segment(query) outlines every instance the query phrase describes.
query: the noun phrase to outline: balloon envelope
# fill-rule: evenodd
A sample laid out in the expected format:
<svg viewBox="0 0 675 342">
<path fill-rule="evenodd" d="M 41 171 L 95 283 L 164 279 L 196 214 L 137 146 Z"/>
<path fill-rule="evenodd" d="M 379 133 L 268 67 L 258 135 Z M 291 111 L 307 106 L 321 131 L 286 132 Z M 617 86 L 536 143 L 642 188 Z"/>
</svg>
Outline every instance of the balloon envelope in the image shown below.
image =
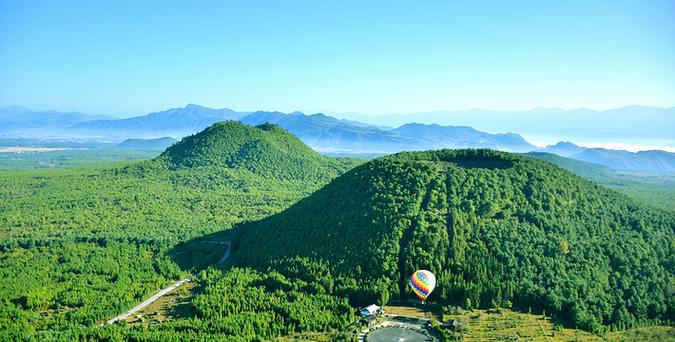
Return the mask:
<svg viewBox="0 0 675 342">
<path fill-rule="evenodd" d="M 427 270 L 419 270 L 414 272 L 410 278 L 409 283 L 413 291 L 421 300 L 425 300 L 433 290 L 436 284 L 436 279 L 433 273 Z"/>
</svg>

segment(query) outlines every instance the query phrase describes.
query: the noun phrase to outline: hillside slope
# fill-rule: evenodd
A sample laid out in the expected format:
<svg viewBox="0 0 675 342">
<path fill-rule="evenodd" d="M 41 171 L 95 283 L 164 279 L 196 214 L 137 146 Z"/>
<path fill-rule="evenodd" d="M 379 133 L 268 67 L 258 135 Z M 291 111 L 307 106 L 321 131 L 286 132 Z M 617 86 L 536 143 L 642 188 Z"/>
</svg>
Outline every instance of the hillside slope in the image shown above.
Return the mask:
<svg viewBox="0 0 675 342">
<path fill-rule="evenodd" d="M 586 179 L 592 181 L 609 188 L 616 190 L 647 205 L 669 211 L 675 211 L 675 174 L 661 173 L 644 173 L 635 171 L 617 170 L 601 165 L 559 156 L 551 153 L 537 152 L 530 152 L 525 154 L 526 156 L 546 161 L 554 164 Z"/>
<path fill-rule="evenodd" d="M 608 167 L 603 165 L 572 159 L 568 157 L 564 157 L 558 154 L 545 152 L 529 152 L 524 154 L 525 156 L 546 161 L 587 179 L 598 182 L 603 178 L 612 178 L 615 171 Z"/>
<path fill-rule="evenodd" d="M 429 152 L 403 153 L 374 160 L 354 169 L 285 211 L 271 217 L 242 227 L 234 258 L 237 264 L 277 270 L 285 275 L 313 281 L 335 294 L 348 296 L 354 305 L 377 301 L 384 303 L 391 298 L 413 298 L 405 280 L 415 269 L 428 269 L 436 274 L 439 283 L 429 300 L 472 307 L 512 304 L 520 308 L 541 308 L 588 330 L 597 330 L 603 323 L 620 327 L 648 320 L 674 320 L 675 306 L 672 284 L 675 279 L 675 217 L 671 214 L 642 207 L 622 195 L 589 182 L 551 164 L 521 156 L 487 150 L 442 150 Z"/>
<path fill-rule="evenodd" d="M 188 168 L 224 168 L 246 170 L 258 176 L 276 179 L 314 180 L 332 178 L 344 170 L 344 164 L 355 165 L 349 161 L 325 157 L 314 151 L 293 135 L 278 126 L 271 124 L 264 124 L 253 127 L 236 121 L 217 122 L 200 133 L 187 137 L 170 147 L 158 157 L 157 161 L 166 163 L 173 169 Z"/>
</svg>

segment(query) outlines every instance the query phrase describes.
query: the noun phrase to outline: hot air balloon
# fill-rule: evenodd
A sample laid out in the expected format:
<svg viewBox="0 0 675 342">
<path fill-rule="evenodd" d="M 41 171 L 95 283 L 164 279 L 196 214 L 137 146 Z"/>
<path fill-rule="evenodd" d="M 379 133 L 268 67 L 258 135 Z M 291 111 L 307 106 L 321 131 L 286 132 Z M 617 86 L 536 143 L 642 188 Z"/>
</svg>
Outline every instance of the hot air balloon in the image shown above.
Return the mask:
<svg viewBox="0 0 675 342">
<path fill-rule="evenodd" d="M 423 301 L 428 297 L 435 287 L 436 283 L 436 279 L 433 273 L 427 270 L 418 270 L 411 275 L 409 283 L 414 293 Z"/>
</svg>

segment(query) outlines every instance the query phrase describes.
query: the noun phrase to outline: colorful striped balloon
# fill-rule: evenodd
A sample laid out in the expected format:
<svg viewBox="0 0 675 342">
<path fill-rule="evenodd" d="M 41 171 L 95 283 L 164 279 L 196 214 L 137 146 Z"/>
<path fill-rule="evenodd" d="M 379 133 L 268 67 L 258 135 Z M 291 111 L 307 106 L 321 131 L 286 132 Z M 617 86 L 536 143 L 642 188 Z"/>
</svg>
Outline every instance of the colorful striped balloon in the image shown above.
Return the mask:
<svg viewBox="0 0 675 342">
<path fill-rule="evenodd" d="M 430 294 L 434 290 L 436 283 L 436 279 L 433 273 L 427 270 L 418 270 L 411 275 L 409 283 L 413 291 L 421 300 L 425 300 Z"/>
</svg>

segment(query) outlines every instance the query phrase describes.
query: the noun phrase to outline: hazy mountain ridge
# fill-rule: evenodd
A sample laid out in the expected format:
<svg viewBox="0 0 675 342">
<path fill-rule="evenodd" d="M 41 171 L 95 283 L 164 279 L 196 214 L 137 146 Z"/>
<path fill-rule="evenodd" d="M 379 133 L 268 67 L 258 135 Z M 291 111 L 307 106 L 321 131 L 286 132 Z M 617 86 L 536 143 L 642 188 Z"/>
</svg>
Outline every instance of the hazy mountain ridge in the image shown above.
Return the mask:
<svg viewBox="0 0 675 342">
<path fill-rule="evenodd" d="M 579 146 L 569 142 L 560 142 L 554 145 L 550 145 L 537 151 L 551 153 L 565 157 L 587 162 L 606 166 L 618 170 L 628 170 L 650 172 L 675 172 L 675 153 L 658 150 L 654 150 L 634 152 L 601 148 L 588 148 Z"/>
<path fill-rule="evenodd" d="M 91 115 L 78 112 L 61 112 L 53 110 L 34 110 L 19 106 L 12 106 L 10 107 L 0 108 L 0 132 L 5 133 L 17 130 L 22 130 L 40 128 L 67 128 L 80 123 L 95 120 L 112 118 L 104 115 Z"/>
<path fill-rule="evenodd" d="M 229 109 L 213 109 L 189 103 L 185 108 L 175 108 L 141 116 L 123 119 L 90 120 L 83 122 L 74 122 L 71 127 L 73 134 L 135 138 L 140 137 L 151 138 L 169 135 L 177 137 L 195 133 L 219 121 L 236 120 L 253 126 L 268 122 L 276 124 L 288 130 L 317 150 L 332 151 L 349 151 L 391 153 L 406 150 L 418 150 L 423 149 L 477 147 L 502 149 L 512 151 L 528 151 L 535 147 L 516 134 L 491 134 L 466 127 L 414 124 L 405 125 L 395 129 L 389 129 L 355 121 L 335 118 L 321 113 L 307 115 L 300 112 L 287 113 L 262 111 L 252 112 L 239 112 Z"/>
<path fill-rule="evenodd" d="M 77 124 L 73 127 L 78 129 L 111 130 L 150 131 L 173 131 L 177 132 L 184 131 L 189 132 L 201 130 L 218 121 L 235 120 L 241 118 L 245 113 L 235 111 L 227 108 L 219 109 L 213 109 L 193 104 L 189 104 L 183 108 L 174 108 L 141 116 L 124 119 L 96 120 Z"/>
<path fill-rule="evenodd" d="M 670 152 L 655 150 L 634 152 L 636 153 L 620 150 L 615 150 L 596 148 L 590 148 L 571 157 L 576 159 L 605 165 L 618 170 L 636 170 L 648 172 L 675 172 L 675 154 Z"/>
<path fill-rule="evenodd" d="M 553 145 L 549 145 L 542 149 L 537 150 L 536 152 L 541 152 L 552 153 L 564 157 L 568 157 L 578 153 L 582 152 L 586 149 L 573 143 L 566 141 L 562 141 Z"/>
<path fill-rule="evenodd" d="M 373 116 L 352 114 L 350 119 L 341 119 L 321 113 L 307 115 L 301 112 L 285 113 L 273 111 L 239 112 L 227 108 L 213 109 L 189 103 L 185 108 L 176 108 L 125 119 L 104 119 L 79 113 L 38 112 L 16 106 L 0 110 L 1 131 L 10 136 L 25 130 L 25 136 L 39 135 L 53 130 L 62 135 L 67 134 L 88 138 L 94 137 L 112 139 L 173 137 L 178 138 L 195 133 L 219 121 L 236 120 L 253 126 L 268 122 L 276 124 L 292 133 L 316 150 L 324 152 L 357 153 L 376 153 L 385 154 L 403 151 L 448 148 L 489 148 L 514 152 L 540 151 L 607 166 L 615 169 L 651 172 L 675 172 L 675 154 L 663 151 L 648 151 L 633 153 L 628 151 L 580 147 L 568 141 L 538 149 L 516 133 L 488 133 L 470 126 L 450 126 L 438 124 L 444 122 L 463 122 L 465 114 L 470 113 L 472 117 L 500 115 L 495 122 L 518 121 L 513 118 L 537 121 L 537 117 L 546 116 L 551 120 L 546 126 L 564 131 L 570 127 L 570 121 L 560 124 L 560 120 L 572 117 L 572 121 L 585 115 L 595 117 L 602 115 L 608 129 L 617 125 L 606 119 L 613 115 L 624 115 L 630 121 L 642 120 L 636 127 L 645 126 L 644 121 L 653 120 L 663 132 L 670 130 L 672 119 L 666 115 L 675 109 L 637 106 L 628 107 L 602 112 L 586 109 L 564 110 L 557 108 L 542 108 L 529 111 L 505 112 L 474 110 L 459 112 L 440 112 L 403 115 L 385 115 L 376 117 L 394 119 L 384 122 L 372 122 Z M 373 125 L 377 123 L 390 125 L 397 123 L 403 117 L 406 121 L 395 129 Z M 351 118 L 371 120 L 367 123 L 355 121 Z M 436 123 L 423 123 L 433 119 Z"/>
<path fill-rule="evenodd" d="M 529 151 L 536 147 L 516 133 L 495 134 L 491 134 L 479 131 L 473 128 L 466 126 L 443 126 L 436 124 L 429 125 L 416 123 L 409 123 L 392 130 L 394 132 L 411 138 L 416 137 L 419 141 L 416 145 L 417 149 L 432 149 L 441 147 L 446 148 L 469 148 L 479 146 L 485 148 L 514 151 Z"/>
<path fill-rule="evenodd" d="M 298 112 L 287 114 L 276 112 L 255 112 L 240 119 L 245 124 L 255 125 L 268 122 L 277 124 L 293 133 L 307 144 L 319 150 L 331 149 L 354 150 L 374 149 L 380 151 L 392 151 L 400 149 L 409 144 L 414 143 L 413 139 L 366 124 L 356 124 L 351 121 L 338 119 L 321 113 L 308 115 Z"/>
<path fill-rule="evenodd" d="M 115 145 L 116 148 L 125 149 L 138 149 L 159 150 L 163 150 L 169 147 L 179 140 L 169 137 L 161 137 L 163 138 L 149 139 L 127 139 L 120 143 Z"/>
<path fill-rule="evenodd" d="M 675 141 L 671 130 L 675 125 L 675 107 L 666 108 L 647 106 L 626 106 L 626 107 L 603 110 L 596 110 L 585 108 L 572 109 L 550 108 L 537 108 L 529 110 L 507 110 L 503 111 L 482 109 L 395 114 L 370 115 L 355 113 L 329 113 L 335 117 L 379 125 L 399 126 L 411 122 L 430 124 L 451 125 L 459 122 L 479 130 L 488 132 L 509 131 L 531 136 L 565 136 L 577 138 L 611 140 L 620 137 L 624 139 L 643 139 Z"/>
</svg>

